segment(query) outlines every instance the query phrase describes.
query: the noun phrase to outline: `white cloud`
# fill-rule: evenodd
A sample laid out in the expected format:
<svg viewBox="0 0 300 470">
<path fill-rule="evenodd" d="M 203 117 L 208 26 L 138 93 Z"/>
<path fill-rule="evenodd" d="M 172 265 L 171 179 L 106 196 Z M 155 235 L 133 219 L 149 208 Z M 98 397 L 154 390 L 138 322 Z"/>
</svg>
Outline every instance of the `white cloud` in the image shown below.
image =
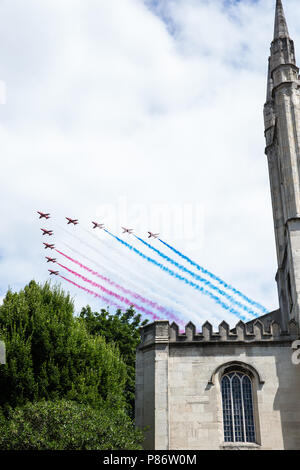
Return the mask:
<svg viewBox="0 0 300 470">
<path fill-rule="evenodd" d="M 166 0 L 159 3 L 163 18 L 141 0 L 50 0 L 38 1 L 7 0 L 0 3 L 0 77 L 7 85 L 7 104 L 0 106 L 1 171 L 0 294 L 4 294 L 8 286 L 19 289 L 33 277 L 42 281 L 48 277 L 35 210 L 50 211 L 61 223 L 65 215 L 76 216 L 86 228 L 92 219 L 101 217 L 104 203 L 117 209 L 120 198 L 126 197 L 129 205 L 128 224 L 136 223 L 136 215 L 129 213 L 133 204 L 140 203 L 146 212 L 154 204 L 199 204 L 205 211 L 203 237 L 199 232 L 193 241 L 180 238 L 181 228 L 172 227 L 168 241 L 270 309 L 278 307 L 275 282 L 276 260 L 267 165 L 264 149 L 262 109 L 264 103 L 268 49 L 272 36 L 274 5 L 272 0 L 233 2 L 225 8 L 222 0 Z M 213 303 L 185 288 L 181 293 L 187 304 L 197 302 L 201 320 L 222 314 Z M 296 50 L 300 47 L 300 11 L 296 0 L 285 0 L 291 36 L 295 39 Z M 166 281 L 163 274 L 151 272 L 157 284 L 164 284 L 171 292 L 175 285 Z M 70 287 L 78 308 L 91 300 Z M 137 227 L 146 231 L 151 227 L 141 224 Z M 172 33 L 165 21 L 169 17 Z M 141 263 L 137 263 L 137 269 L 143 270 Z"/>
</svg>

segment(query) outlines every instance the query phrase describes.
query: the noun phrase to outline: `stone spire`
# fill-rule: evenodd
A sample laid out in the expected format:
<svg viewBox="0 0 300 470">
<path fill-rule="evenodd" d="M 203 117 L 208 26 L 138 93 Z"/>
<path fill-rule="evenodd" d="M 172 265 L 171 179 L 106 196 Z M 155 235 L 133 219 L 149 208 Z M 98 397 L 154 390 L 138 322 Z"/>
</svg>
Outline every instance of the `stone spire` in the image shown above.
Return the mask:
<svg viewBox="0 0 300 470">
<path fill-rule="evenodd" d="M 289 320 L 294 319 L 300 327 L 300 196 L 300 91 L 299 69 L 296 65 L 294 44 L 289 34 L 281 0 L 276 0 L 274 36 L 271 46 L 268 75 L 267 100 L 264 109 L 266 147 L 265 151 L 268 159 L 276 244 L 278 265 L 278 269 L 276 277 L 278 288 L 282 328 L 286 328 Z"/>
<path fill-rule="evenodd" d="M 270 76 L 268 80 L 268 98 L 270 98 L 273 88 L 284 81 L 298 81 L 298 71 L 296 68 L 296 64 L 294 46 L 292 39 L 290 38 L 286 20 L 282 4 L 282 0 L 276 0 L 274 36 L 271 46 L 271 50 L 269 64 L 269 72 Z M 281 67 L 285 65 L 288 67 Z"/>
<path fill-rule="evenodd" d="M 275 18 L 274 35 L 274 39 L 276 39 L 284 37 L 289 38 L 289 34 L 284 12 L 281 0 L 276 0 L 276 9 Z"/>
</svg>

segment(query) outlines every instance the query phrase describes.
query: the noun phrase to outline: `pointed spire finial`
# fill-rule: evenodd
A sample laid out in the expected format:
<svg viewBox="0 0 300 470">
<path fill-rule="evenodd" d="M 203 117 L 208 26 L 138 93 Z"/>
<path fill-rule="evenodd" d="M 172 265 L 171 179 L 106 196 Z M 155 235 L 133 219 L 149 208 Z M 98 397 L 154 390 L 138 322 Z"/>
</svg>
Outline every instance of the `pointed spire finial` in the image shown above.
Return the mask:
<svg viewBox="0 0 300 470">
<path fill-rule="evenodd" d="M 289 38 L 289 33 L 285 16 L 283 7 L 282 2 L 281 0 L 276 0 L 275 24 L 274 29 L 274 39 L 276 39 L 284 37 Z"/>
</svg>

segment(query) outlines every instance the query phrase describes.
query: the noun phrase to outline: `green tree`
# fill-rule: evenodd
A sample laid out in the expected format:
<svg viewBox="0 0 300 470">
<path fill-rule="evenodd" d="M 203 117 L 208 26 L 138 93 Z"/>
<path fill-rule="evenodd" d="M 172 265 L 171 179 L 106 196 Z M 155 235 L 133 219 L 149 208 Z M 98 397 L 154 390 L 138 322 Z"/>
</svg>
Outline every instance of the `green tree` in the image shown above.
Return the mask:
<svg viewBox="0 0 300 470">
<path fill-rule="evenodd" d="M 126 395 L 126 399 L 129 406 L 129 412 L 132 417 L 134 413 L 135 379 L 135 366 L 136 350 L 140 340 L 140 335 L 139 328 L 147 324 L 148 320 L 141 321 L 141 315 L 136 313 L 133 308 L 129 308 L 127 311 L 123 312 L 119 310 L 115 314 L 111 314 L 103 308 L 100 313 L 96 312 L 92 312 L 91 308 L 88 306 L 82 309 L 80 316 L 84 321 L 90 334 L 104 337 L 108 343 L 115 343 L 118 347 L 122 357 L 127 367 Z"/>
<path fill-rule="evenodd" d="M 0 405 L 4 411 L 10 406 L 14 407 L 22 405 L 29 401 L 66 399 L 88 404 L 96 408 L 111 407 L 124 410 L 125 404 L 124 390 L 126 382 L 126 367 L 120 356 L 118 349 L 115 345 L 107 343 L 103 337 L 90 335 L 83 319 L 74 317 L 74 307 L 70 297 L 58 287 L 51 287 L 48 282 L 41 286 L 32 280 L 24 289 L 17 293 L 8 292 L 0 308 L 0 336 L 6 342 L 7 364 L 0 367 Z"/>
<path fill-rule="evenodd" d="M 44 402 L 28 403 L 22 407 L 11 409 L 7 419 L 2 419 L 0 437 L 0 450 L 109 450 L 140 449 L 143 438 L 141 431 L 136 430 L 128 416 L 123 412 L 119 410 L 105 409 L 99 410 L 87 405 L 79 404 L 72 401 L 61 400 L 57 402 Z"/>
</svg>

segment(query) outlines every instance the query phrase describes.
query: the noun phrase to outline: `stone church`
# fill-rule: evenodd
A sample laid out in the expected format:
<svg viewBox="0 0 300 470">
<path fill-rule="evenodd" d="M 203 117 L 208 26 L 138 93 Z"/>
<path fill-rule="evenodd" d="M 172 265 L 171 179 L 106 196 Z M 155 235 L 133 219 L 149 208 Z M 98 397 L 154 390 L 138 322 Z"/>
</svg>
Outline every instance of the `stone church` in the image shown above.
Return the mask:
<svg viewBox="0 0 300 470">
<path fill-rule="evenodd" d="M 180 333 L 177 324 L 166 321 L 157 321 L 141 328 L 141 342 L 137 350 L 136 369 L 136 426 L 148 428 L 144 448 L 165 450 L 230 449 L 300 449 L 300 360 L 292 360 L 300 355 L 300 350 L 292 351 L 299 346 L 300 298 L 300 83 L 299 70 L 296 64 L 294 46 L 289 34 L 281 0 L 276 0 L 275 26 L 269 61 L 266 103 L 264 109 L 266 149 L 269 171 L 278 264 L 276 277 L 280 308 L 246 324 L 240 321 L 232 330 L 225 321 L 220 324 L 217 332 L 213 331 L 209 321 L 204 324 L 201 332 L 197 332 L 192 322 L 186 325 L 184 334 Z"/>
</svg>

